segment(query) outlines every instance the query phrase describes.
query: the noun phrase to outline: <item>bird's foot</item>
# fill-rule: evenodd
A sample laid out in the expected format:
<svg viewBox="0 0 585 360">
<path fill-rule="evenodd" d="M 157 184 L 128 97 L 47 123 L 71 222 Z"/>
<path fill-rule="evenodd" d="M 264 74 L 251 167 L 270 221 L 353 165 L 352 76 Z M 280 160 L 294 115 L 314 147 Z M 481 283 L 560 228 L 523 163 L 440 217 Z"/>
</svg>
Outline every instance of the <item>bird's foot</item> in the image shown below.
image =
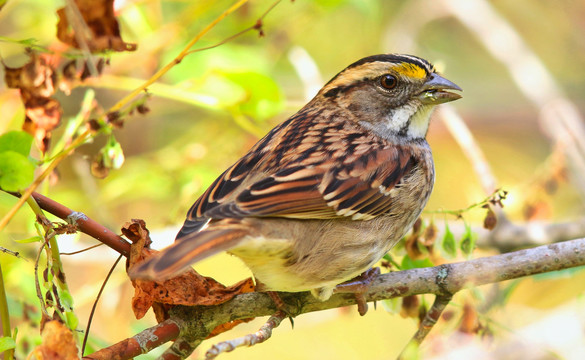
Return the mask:
<svg viewBox="0 0 585 360">
<path fill-rule="evenodd" d="M 366 300 L 365 295 L 370 285 L 380 274 L 380 268 L 376 267 L 375 268 L 371 268 L 355 278 L 340 284 L 335 287 L 334 292 L 337 293 L 354 293 L 356 300 L 359 314 L 363 316 L 367 313 L 368 307 Z"/>
<path fill-rule="evenodd" d="M 295 328 L 294 327 L 294 321 L 293 319 L 296 313 L 297 315 L 298 313 L 294 307 L 289 305 L 285 303 L 277 292 L 273 291 L 266 291 L 266 294 L 271 298 L 275 305 L 278 311 L 280 311 L 284 313 L 289 319 L 291 323 L 291 327 Z"/>
</svg>

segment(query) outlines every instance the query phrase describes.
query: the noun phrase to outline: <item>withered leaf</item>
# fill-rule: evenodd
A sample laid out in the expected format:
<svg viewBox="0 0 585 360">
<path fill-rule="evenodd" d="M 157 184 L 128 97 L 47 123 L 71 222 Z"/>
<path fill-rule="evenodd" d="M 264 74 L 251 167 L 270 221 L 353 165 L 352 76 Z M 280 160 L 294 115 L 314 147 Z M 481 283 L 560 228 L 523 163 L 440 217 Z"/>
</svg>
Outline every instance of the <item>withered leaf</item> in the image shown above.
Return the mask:
<svg viewBox="0 0 585 360">
<path fill-rule="evenodd" d="M 488 230 L 492 230 L 496 227 L 497 223 L 497 218 L 495 212 L 490 208 L 492 207 L 488 207 L 486 215 L 484 219 L 483 227 Z"/>
<path fill-rule="evenodd" d="M 479 319 L 477 311 L 471 304 L 465 302 L 463 309 L 463 313 L 461 318 L 461 322 L 459 326 L 459 331 L 467 334 L 473 334 L 477 333 L 480 328 Z"/>
<path fill-rule="evenodd" d="M 63 42 L 77 48 L 82 48 L 82 45 L 87 45 L 91 52 L 100 52 L 105 50 L 124 51 L 132 51 L 136 50 L 136 44 L 127 43 L 122 40 L 120 32 L 119 25 L 114 13 L 114 0 L 74 0 L 73 2 L 78 8 L 68 12 L 66 8 L 62 8 L 57 11 L 59 19 L 57 26 L 57 37 Z M 79 41 L 86 43 L 81 45 Z"/>
<path fill-rule="evenodd" d="M 411 318 L 418 318 L 419 314 L 420 301 L 418 295 L 413 295 L 411 296 L 407 296 L 402 299 L 402 304 L 400 312 L 401 317 L 406 318 L 410 317 Z"/>
<path fill-rule="evenodd" d="M 71 330 L 65 326 L 62 322 L 55 320 L 45 322 L 42 332 L 42 343 L 33 350 L 30 357 L 31 358 L 46 360 L 75 360 L 79 359 L 76 344 Z"/>
<path fill-rule="evenodd" d="M 191 269 L 180 275 L 164 281 L 153 281 L 136 279 L 131 281 L 135 288 L 135 294 L 132 301 L 132 306 L 135 316 L 139 319 L 143 317 L 151 306 L 156 303 L 174 305 L 216 305 L 227 301 L 239 294 L 254 291 L 255 287 L 251 277 L 231 286 L 225 286 L 211 278 L 205 277 Z M 145 246 L 151 242 L 143 220 L 133 220 L 123 227 L 122 231 L 132 242 L 128 268 L 148 257 L 157 252 Z M 165 309 L 156 308 L 157 318 L 164 317 Z"/>
<path fill-rule="evenodd" d="M 25 109 L 25 120 L 23 124 L 23 129 L 34 136 L 37 145 L 42 152 L 46 152 L 50 143 L 51 133 L 59 124 L 62 116 L 62 111 L 60 103 L 51 97 L 55 93 L 57 80 L 53 66 L 49 63 L 44 55 L 39 55 L 33 52 L 29 52 L 30 60 L 27 64 L 19 68 L 9 68 L 4 65 L 5 73 L 5 80 L 8 87 L 19 89 Z"/>
</svg>

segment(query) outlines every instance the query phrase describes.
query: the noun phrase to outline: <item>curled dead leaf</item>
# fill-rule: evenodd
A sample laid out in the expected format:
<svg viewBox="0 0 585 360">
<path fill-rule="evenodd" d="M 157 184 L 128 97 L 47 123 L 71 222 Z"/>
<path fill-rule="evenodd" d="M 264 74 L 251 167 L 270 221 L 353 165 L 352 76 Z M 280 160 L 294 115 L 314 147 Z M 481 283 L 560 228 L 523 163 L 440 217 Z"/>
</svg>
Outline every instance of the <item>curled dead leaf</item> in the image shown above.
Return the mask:
<svg viewBox="0 0 585 360">
<path fill-rule="evenodd" d="M 62 322 L 55 320 L 45 322 L 41 335 L 42 335 L 42 340 L 41 345 L 37 346 L 31 353 L 30 358 L 35 358 L 41 360 L 75 360 L 79 359 L 76 343 L 71 330 L 65 326 Z"/>
<path fill-rule="evenodd" d="M 422 244 L 431 250 L 432 250 L 434 244 L 438 235 L 437 228 L 434 223 L 435 222 L 431 222 L 425 229 L 423 236 L 423 240 Z"/>
<path fill-rule="evenodd" d="M 59 19 L 57 26 L 57 37 L 63 42 L 76 48 L 82 49 L 86 46 L 92 52 L 100 52 L 105 50 L 124 51 L 135 51 L 137 46 L 131 43 L 127 43 L 122 40 L 120 32 L 119 25 L 114 13 L 114 0 L 75 0 L 71 3 L 76 5 L 76 9 L 61 8 L 57 12 Z"/>
<path fill-rule="evenodd" d="M 487 209 L 486 217 L 485 215 L 483 226 L 485 229 L 492 230 L 496 227 L 497 223 L 497 217 L 495 213 L 490 206 Z"/>
<path fill-rule="evenodd" d="M 57 77 L 53 67 L 47 59 L 45 55 L 40 55 L 34 52 L 30 51 L 28 53 L 30 57 L 29 62 L 23 66 L 18 68 L 10 68 L 4 65 L 5 75 L 5 82 L 9 88 L 20 89 L 20 94 L 25 108 L 25 120 L 23 124 L 23 129 L 34 136 L 37 145 L 42 152 L 46 152 L 49 146 L 52 131 L 59 125 L 62 114 L 61 103 L 50 97 L 55 93 L 56 89 Z"/>
<path fill-rule="evenodd" d="M 255 288 L 254 281 L 250 277 L 231 286 L 225 286 L 211 278 L 205 277 L 191 269 L 178 276 L 164 281 L 154 281 L 137 279 L 131 280 L 136 290 L 132 302 L 132 306 L 135 316 L 139 319 L 143 317 L 152 305 L 157 316 L 157 320 L 162 321 L 166 316 L 167 305 L 216 305 L 227 301 L 241 293 L 253 292 Z M 121 232 L 132 241 L 130 256 L 128 263 L 128 269 L 137 263 L 153 255 L 156 251 L 148 248 L 151 242 L 143 220 L 132 220 L 132 222 L 125 224 Z M 226 325 L 224 331 L 234 326 Z"/>
<path fill-rule="evenodd" d="M 463 309 L 463 313 L 461 318 L 461 322 L 458 329 L 461 332 L 468 334 L 474 334 L 478 332 L 480 328 L 479 319 L 477 311 L 471 304 L 465 302 Z"/>
<path fill-rule="evenodd" d="M 419 313 L 420 301 L 418 295 L 413 295 L 411 296 L 407 296 L 402 299 L 402 306 L 400 312 L 401 317 L 406 318 L 410 317 L 411 318 L 419 318 Z"/>
</svg>

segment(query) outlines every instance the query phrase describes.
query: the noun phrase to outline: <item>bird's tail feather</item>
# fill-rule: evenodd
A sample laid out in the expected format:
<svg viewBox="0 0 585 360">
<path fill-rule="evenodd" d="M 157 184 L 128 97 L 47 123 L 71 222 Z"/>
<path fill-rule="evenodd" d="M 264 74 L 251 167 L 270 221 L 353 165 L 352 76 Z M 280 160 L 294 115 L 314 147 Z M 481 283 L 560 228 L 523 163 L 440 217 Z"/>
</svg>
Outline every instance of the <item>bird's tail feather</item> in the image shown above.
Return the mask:
<svg viewBox="0 0 585 360">
<path fill-rule="evenodd" d="M 137 264 L 130 269 L 129 273 L 131 278 L 137 278 L 157 280 L 164 280 L 177 275 L 184 271 L 192 264 L 205 258 L 220 252 L 232 248 L 238 244 L 249 232 L 243 224 L 220 224 L 216 225 L 211 225 L 207 228 L 197 233 L 191 233 L 155 255 Z"/>
</svg>

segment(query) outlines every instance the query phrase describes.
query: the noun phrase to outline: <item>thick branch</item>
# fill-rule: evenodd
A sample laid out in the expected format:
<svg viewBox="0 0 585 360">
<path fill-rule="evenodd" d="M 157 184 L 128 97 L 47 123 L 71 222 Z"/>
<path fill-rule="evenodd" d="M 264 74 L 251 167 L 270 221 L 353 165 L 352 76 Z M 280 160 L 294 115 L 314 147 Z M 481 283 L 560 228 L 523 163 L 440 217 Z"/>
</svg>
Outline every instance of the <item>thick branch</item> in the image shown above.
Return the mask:
<svg viewBox="0 0 585 360">
<path fill-rule="evenodd" d="M 371 285 L 366 295 L 367 301 L 373 301 L 422 294 L 433 294 L 443 297 L 447 297 L 465 288 L 514 279 L 521 277 L 560 270 L 585 265 L 585 238 L 583 238 L 519 251 L 457 263 L 440 265 L 436 267 L 414 269 L 380 275 Z M 180 339 L 192 343 L 197 343 L 206 338 L 214 327 L 232 320 L 271 315 L 277 311 L 273 301 L 265 293 L 247 293 L 238 296 L 226 303 L 215 306 L 197 306 L 191 307 L 177 306 L 171 310 L 171 317 L 180 327 Z M 355 296 L 351 294 L 336 294 L 327 301 L 321 302 L 314 298 L 308 293 L 280 293 L 282 299 L 288 304 L 296 307 L 296 315 L 317 311 L 356 304 Z"/>
</svg>

